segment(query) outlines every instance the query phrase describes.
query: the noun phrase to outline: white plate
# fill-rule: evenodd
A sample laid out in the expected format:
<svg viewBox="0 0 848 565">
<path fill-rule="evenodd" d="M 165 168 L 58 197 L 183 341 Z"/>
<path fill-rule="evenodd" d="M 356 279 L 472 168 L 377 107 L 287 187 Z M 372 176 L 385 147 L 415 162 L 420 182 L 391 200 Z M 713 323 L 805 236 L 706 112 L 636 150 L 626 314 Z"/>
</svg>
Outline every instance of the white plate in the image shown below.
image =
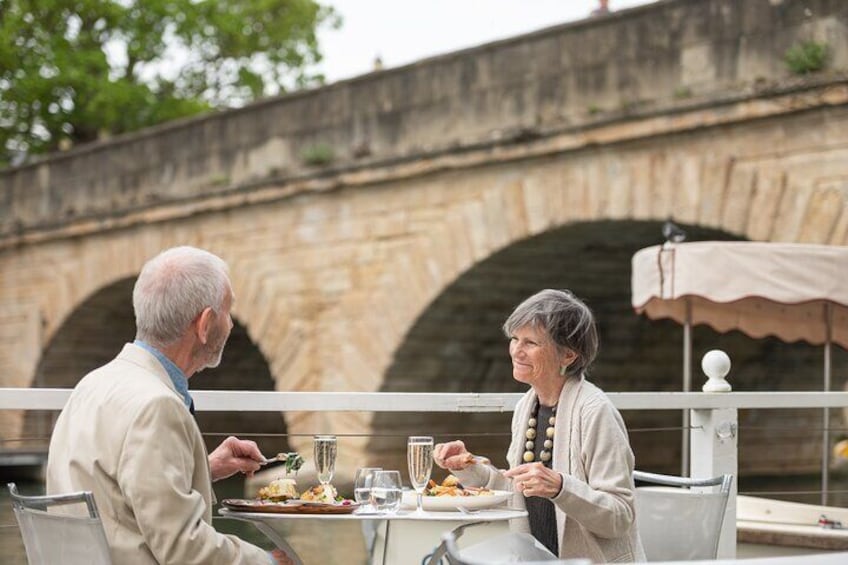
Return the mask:
<svg viewBox="0 0 848 565">
<path fill-rule="evenodd" d="M 509 500 L 513 493 L 509 491 L 493 491 L 493 494 L 476 496 L 423 496 L 422 503 L 424 511 L 456 511 L 458 505 L 470 509 L 478 509 L 495 507 L 504 503 Z M 416 492 L 413 490 L 404 490 L 402 500 L 402 505 L 407 508 L 416 508 Z"/>
</svg>

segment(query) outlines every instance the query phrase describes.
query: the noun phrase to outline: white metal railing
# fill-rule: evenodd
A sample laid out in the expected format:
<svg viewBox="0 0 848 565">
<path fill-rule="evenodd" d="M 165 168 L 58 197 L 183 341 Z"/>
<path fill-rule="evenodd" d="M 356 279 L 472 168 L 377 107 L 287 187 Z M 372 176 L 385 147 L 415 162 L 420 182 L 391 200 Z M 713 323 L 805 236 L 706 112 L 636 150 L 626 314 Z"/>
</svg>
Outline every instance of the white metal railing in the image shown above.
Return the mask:
<svg viewBox="0 0 848 565">
<path fill-rule="evenodd" d="M 640 392 L 636 393 L 608 393 L 608 397 L 619 410 L 690 410 L 690 477 L 705 478 L 731 472 L 736 478 L 738 469 L 738 409 L 835 408 L 848 408 L 848 392 L 679 392 Z M 192 390 L 197 411 L 287 412 L 291 411 L 376 412 L 511 412 L 522 394 L 512 393 L 363 393 L 219 391 Z M 0 388 L 0 410 L 61 410 L 72 389 L 46 389 Z M 725 517 L 718 557 L 730 558 L 735 556 L 736 536 L 736 503 L 737 481 L 734 482 Z"/>
<path fill-rule="evenodd" d="M 511 412 L 522 395 L 518 393 L 400 393 L 225 391 L 197 390 L 191 391 L 197 411 L 243 411 L 247 412 L 318 411 L 341 412 Z M 606 393 L 618 410 L 643 410 L 720 409 L 843 408 L 848 407 L 848 392 L 734 392 L 730 393 L 676 392 L 654 392 Z M 39 388 L 0 388 L 0 410 L 61 410 L 73 389 Z"/>
</svg>

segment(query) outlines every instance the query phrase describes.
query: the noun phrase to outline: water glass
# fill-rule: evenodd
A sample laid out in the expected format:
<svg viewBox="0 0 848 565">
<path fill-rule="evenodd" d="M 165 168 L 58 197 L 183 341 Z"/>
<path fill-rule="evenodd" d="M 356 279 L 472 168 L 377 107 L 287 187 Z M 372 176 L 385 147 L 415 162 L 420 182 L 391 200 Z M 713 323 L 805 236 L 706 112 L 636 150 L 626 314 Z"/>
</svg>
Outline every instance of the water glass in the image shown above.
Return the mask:
<svg viewBox="0 0 848 565">
<path fill-rule="evenodd" d="M 372 506 L 377 513 L 384 514 L 392 514 L 398 511 L 401 504 L 402 492 L 402 485 L 400 472 L 396 470 L 384 471 L 375 472 L 370 494 L 370 501 Z"/>
<path fill-rule="evenodd" d="M 382 470 L 382 468 L 376 467 L 361 467 L 356 472 L 354 482 L 354 500 L 361 505 L 361 511 L 370 511 L 370 495 L 375 473 Z"/>
</svg>

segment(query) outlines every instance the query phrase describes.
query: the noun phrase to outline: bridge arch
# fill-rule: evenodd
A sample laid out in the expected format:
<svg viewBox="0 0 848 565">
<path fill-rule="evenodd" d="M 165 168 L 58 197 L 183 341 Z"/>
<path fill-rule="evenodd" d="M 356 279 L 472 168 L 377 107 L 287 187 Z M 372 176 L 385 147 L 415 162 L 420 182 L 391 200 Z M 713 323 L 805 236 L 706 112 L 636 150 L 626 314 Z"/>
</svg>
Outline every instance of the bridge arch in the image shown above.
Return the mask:
<svg viewBox="0 0 848 565">
<path fill-rule="evenodd" d="M 499 327 L 517 303 L 541 288 L 570 288 L 594 309 L 598 322 L 602 349 L 589 378 L 608 392 L 681 390 L 682 328 L 669 320 L 651 321 L 634 313 L 630 304 L 631 257 L 636 250 L 659 242 L 662 221 L 603 220 L 592 222 L 574 222 L 513 243 L 472 266 L 439 293 L 416 318 L 394 352 L 379 390 L 389 392 L 523 392 L 526 388 L 512 380 L 506 342 Z M 734 390 L 747 391 L 785 390 L 789 388 L 820 390 L 820 348 L 802 343 L 786 344 L 772 338 L 754 340 L 738 332 L 720 335 L 707 327 L 694 328 L 694 387 L 699 387 L 698 358 L 711 348 L 723 348 L 734 358 Z M 371 422 L 375 433 L 365 451 L 372 462 L 403 468 L 404 438 L 426 431 L 441 440 L 461 438 L 476 452 L 498 458 L 507 452 L 511 414 L 439 414 L 436 418 L 424 414 L 380 413 Z M 642 468 L 678 472 L 680 457 L 680 412 L 632 412 L 624 412 L 637 460 Z M 780 457 L 772 450 L 767 431 L 788 420 L 805 421 L 804 430 L 817 425 L 819 413 L 798 411 L 754 412 L 742 414 L 739 421 L 746 428 L 741 469 L 750 474 L 768 473 Z M 795 437 L 783 437 L 808 461 L 806 471 L 814 471 L 818 462 L 817 445 L 801 432 Z M 684 224 L 690 241 L 740 239 L 725 231 Z M 835 365 L 848 368 L 848 353 L 835 353 Z"/>
<path fill-rule="evenodd" d="M 132 305 L 132 291 L 136 276 L 121 279 L 92 293 L 67 315 L 47 344 L 36 368 L 31 386 L 38 388 L 73 388 L 85 374 L 113 359 L 125 343 L 133 341 L 135 334 L 135 323 Z M 273 381 L 265 358 L 249 338 L 245 326 L 234 316 L 234 325 L 221 364 L 216 369 L 207 369 L 193 376 L 190 385 L 190 389 L 220 390 L 237 389 L 260 390 L 274 390 Z M 214 449 L 226 435 L 250 433 L 265 452 L 274 453 L 288 449 L 288 444 L 285 424 L 280 415 L 256 412 L 239 413 L 233 412 L 215 413 L 199 412 L 196 417 L 209 449 Z M 45 445 L 58 412 L 28 411 L 25 415 L 22 434 L 26 438 L 40 438 Z"/>
<path fill-rule="evenodd" d="M 515 241 L 471 266 L 440 291 L 420 312 L 394 350 L 379 390 L 390 392 L 522 392 L 526 388 L 512 379 L 506 341 L 499 328 L 514 307 L 526 297 L 543 288 L 569 288 L 588 303 L 595 311 L 601 335 L 601 354 L 589 378 L 608 391 L 680 390 L 680 329 L 672 322 L 651 322 L 635 315 L 630 305 L 630 260 L 636 250 L 661 241 L 661 221 L 605 220 L 572 222 Z M 441 414 L 436 418 L 421 414 L 376 414 L 372 428 L 383 433 L 370 440 L 366 452 L 377 461 L 387 462 L 402 452 L 404 437 L 427 431 L 444 439 L 459 437 L 481 453 L 496 455 L 506 453 L 511 414 Z M 680 424 L 673 414 L 645 415 L 636 413 L 630 425 L 668 427 Z M 686 225 L 690 239 L 738 239 L 725 232 Z M 658 370 L 654 365 L 657 357 L 669 360 Z"/>
</svg>

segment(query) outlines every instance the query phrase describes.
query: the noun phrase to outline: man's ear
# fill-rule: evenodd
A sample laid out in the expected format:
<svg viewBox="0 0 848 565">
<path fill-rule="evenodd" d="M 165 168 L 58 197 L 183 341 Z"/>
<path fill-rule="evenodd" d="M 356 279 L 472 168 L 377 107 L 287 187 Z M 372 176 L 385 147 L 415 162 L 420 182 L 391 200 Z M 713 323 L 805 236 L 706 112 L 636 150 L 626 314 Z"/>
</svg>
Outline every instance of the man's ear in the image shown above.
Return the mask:
<svg viewBox="0 0 848 565">
<path fill-rule="evenodd" d="M 211 307 L 207 307 L 197 316 L 196 329 L 197 337 L 202 344 L 207 344 L 209 331 L 214 317 L 214 312 Z"/>
</svg>

